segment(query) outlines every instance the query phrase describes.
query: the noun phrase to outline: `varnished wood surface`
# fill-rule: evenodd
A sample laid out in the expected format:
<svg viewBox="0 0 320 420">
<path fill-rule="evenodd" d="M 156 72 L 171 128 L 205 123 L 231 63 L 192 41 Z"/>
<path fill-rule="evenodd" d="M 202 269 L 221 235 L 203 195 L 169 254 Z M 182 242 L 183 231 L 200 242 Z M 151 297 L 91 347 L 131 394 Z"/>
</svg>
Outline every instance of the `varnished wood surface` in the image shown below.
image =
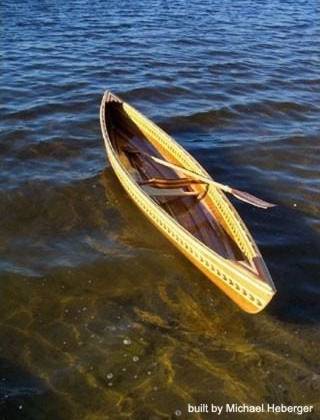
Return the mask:
<svg viewBox="0 0 320 420">
<path fill-rule="evenodd" d="M 114 112 L 110 111 L 110 122 L 112 125 L 112 141 L 117 151 L 122 162 L 138 181 L 145 181 L 153 178 L 176 179 L 183 178 L 183 175 L 150 159 L 146 158 L 145 155 L 154 156 L 164 158 L 157 149 L 141 135 L 135 127 L 129 124 L 121 114 L 121 110 L 115 108 Z M 239 253 L 233 242 L 224 231 L 215 218 L 213 213 L 208 211 L 207 207 L 195 196 L 184 196 L 182 197 L 154 197 L 155 201 L 193 235 L 200 240 L 206 245 L 217 252 L 222 256 L 226 258 L 236 258 L 236 253 Z M 192 185 L 184 188 L 187 191 L 194 191 Z"/>
</svg>

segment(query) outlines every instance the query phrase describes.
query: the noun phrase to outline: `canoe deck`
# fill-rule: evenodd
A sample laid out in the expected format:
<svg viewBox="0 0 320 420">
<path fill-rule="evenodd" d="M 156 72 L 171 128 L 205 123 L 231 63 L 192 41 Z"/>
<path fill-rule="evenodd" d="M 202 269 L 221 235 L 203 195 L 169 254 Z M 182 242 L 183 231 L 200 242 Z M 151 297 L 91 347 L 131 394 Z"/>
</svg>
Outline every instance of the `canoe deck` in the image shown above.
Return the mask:
<svg viewBox="0 0 320 420">
<path fill-rule="evenodd" d="M 152 198 L 160 206 L 182 226 L 204 244 L 225 258 L 237 261 L 247 261 L 235 243 L 224 230 L 215 217 L 212 211 L 206 206 L 204 198 L 200 199 L 197 195 L 191 196 L 166 196 L 153 196 Z M 183 176 L 174 170 L 145 157 L 145 155 L 153 156 L 165 159 L 161 154 L 143 135 L 131 122 L 125 119 L 116 103 L 115 102 L 113 107 L 110 107 L 108 119 L 111 123 L 109 127 L 110 138 L 113 145 L 118 154 L 119 159 L 131 175 L 137 182 L 141 182 L 149 180 L 153 178 L 172 179 L 181 179 Z M 183 187 L 184 191 L 197 192 L 194 186 L 190 185 Z"/>
</svg>

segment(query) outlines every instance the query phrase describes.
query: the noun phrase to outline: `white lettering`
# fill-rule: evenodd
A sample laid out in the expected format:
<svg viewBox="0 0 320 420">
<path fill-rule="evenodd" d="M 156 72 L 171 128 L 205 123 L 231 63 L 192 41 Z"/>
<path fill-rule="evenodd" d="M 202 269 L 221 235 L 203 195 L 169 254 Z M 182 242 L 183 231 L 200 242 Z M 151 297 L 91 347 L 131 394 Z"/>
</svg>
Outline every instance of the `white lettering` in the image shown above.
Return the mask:
<svg viewBox="0 0 320 420">
<path fill-rule="evenodd" d="M 289 405 L 287 406 L 283 404 L 279 405 L 273 404 L 268 404 L 267 406 L 267 410 L 268 412 L 277 413 L 294 413 L 298 415 L 301 415 L 305 413 L 312 412 L 313 410 L 313 406 L 303 406 Z"/>
<path fill-rule="evenodd" d="M 188 404 L 188 413 L 208 413 L 208 404 L 204 403 L 197 405 Z"/>
<path fill-rule="evenodd" d="M 211 404 L 211 412 L 213 413 L 217 413 L 215 414 L 221 415 L 223 410 L 223 406 L 219 406 L 217 405 Z"/>
<path fill-rule="evenodd" d="M 234 404 L 228 404 L 227 402 L 226 407 L 226 412 L 236 412 L 236 406 L 238 405 Z"/>
<path fill-rule="evenodd" d="M 227 413 L 261 413 L 265 412 L 274 413 L 288 413 L 292 414 L 293 413 L 300 416 L 305 413 L 310 413 L 314 411 L 314 406 L 310 405 L 290 405 L 270 403 L 257 405 L 243 404 L 231 403 L 227 403 L 224 405 L 216 405 L 212 403 L 203 403 L 196 405 L 188 403 L 188 413 L 209 413 L 209 411 L 219 416 L 225 411 Z"/>
</svg>

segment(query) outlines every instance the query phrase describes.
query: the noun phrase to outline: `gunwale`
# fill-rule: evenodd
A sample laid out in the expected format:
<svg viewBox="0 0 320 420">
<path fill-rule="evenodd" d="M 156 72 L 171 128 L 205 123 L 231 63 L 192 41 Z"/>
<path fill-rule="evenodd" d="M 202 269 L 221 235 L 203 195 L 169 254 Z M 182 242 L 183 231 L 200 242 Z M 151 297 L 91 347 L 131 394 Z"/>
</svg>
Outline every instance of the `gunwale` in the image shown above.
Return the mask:
<svg viewBox="0 0 320 420">
<path fill-rule="evenodd" d="M 258 313 L 269 303 L 276 291 L 269 272 L 255 243 L 244 223 L 232 205 L 223 192 L 212 186 L 208 190 L 208 196 L 213 207 L 217 201 L 222 203 L 224 210 L 228 215 L 229 225 L 225 223 L 226 227 L 233 225 L 230 230 L 232 237 L 242 249 L 252 264 L 250 267 L 223 257 L 191 234 L 180 224 L 156 203 L 138 184 L 121 162 L 110 138 L 106 121 L 106 107 L 109 102 L 120 102 L 128 118 L 140 127 L 150 142 L 161 150 L 162 155 L 174 162 L 181 164 L 205 176 L 211 177 L 191 155 L 170 136 L 146 117 L 134 108 L 109 91 L 106 91 L 102 99 L 100 110 L 100 116 L 101 128 L 109 161 L 115 173 L 123 187 L 149 220 L 195 265 L 214 283 L 245 311 L 251 313 Z M 218 208 L 208 207 L 212 211 Z M 151 140 L 150 132 L 154 136 Z M 235 230 L 238 235 L 233 235 Z"/>
</svg>

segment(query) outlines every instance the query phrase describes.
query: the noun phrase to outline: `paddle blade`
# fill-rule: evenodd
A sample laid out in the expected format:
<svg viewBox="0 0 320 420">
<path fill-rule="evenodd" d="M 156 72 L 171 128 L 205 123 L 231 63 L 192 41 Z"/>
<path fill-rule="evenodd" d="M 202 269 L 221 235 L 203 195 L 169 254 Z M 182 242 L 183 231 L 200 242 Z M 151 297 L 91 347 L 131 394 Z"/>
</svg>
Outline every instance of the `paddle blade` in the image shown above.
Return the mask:
<svg viewBox="0 0 320 420">
<path fill-rule="evenodd" d="M 231 194 L 240 200 L 247 203 L 257 207 L 260 208 L 266 209 L 271 208 L 276 206 L 276 204 L 270 203 L 263 200 L 254 196 L 251 194 L 235 189 L 231 189 Z"/>
</svg>

